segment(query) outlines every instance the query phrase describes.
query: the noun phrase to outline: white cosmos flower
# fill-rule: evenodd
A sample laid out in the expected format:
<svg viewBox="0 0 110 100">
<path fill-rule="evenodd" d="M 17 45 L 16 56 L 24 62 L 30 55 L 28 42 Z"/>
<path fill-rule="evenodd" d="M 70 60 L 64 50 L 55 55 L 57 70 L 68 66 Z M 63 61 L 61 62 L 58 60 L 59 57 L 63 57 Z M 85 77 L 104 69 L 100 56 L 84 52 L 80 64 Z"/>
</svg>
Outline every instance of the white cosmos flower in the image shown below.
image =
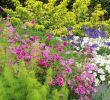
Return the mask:
<svg viewBox="0 0 110 100">
<path fill-rule="evenodd" d="M 100 75 L 100 79 L 101 81 L 105 81 L 105 75 Z"/>
<path fill-rule="evenodd" d="M 98 78 L 96 78 L 95 81 L 95 86 L 99 86 L 100 82 Z"/>
<path fill-rule="evenodd" d="M 99 68 L 98 71 L 98 73 L 103 74 L 105 74 L 103 69 L 101 68 Z"/>
<path fill-rule="evenodd" d="M 106 65 L 105 69 L 109 72 L 107 73 L 110 73 L 110 65 Z"/>
<path fill-rule="evenodd" d="M 97 74 L 95 71 L 93 74 L 96 78 Z"/>
<path fill-rule="evenodd" d="M 78 50 L 80 50 L 80 47 L 75 48 Z"/>
</svg>

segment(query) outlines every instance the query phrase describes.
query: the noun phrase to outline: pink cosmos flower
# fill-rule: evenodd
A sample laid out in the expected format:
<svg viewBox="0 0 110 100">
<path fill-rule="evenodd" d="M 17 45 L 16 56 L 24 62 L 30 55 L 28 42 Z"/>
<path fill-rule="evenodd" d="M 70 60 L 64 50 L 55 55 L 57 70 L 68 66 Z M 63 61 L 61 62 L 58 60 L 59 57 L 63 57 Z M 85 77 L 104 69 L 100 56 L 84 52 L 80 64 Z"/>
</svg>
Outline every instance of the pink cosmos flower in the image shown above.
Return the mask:
<svg viewBox="0 0 110 100">
<path fill-rule="evenodd" d="M 91 49 L 92 48 L 89 47 L 85 48 L 85 52 L 86 54 L 90 54 L 91 53 Z"/>
<path fill-rule="evenodd" d="M 14 26 L 10 26 L 9 25 L 8 30 L 10 33 L 14 33 L 16 29 L 17 28 L 12 27 Z"/>
<path fill-rule="evenodd" d="M 23 39 L 19 41 L 22 42 L 20 43 L 26 44 L 26 40 Z"/>
<path fill-rule="evenodd" d="M 88 71 L 98 71 L 98 67 L 90 64 L 85 64 L 84 67 L 85 65 L 85 70 Z"/>
<path fill-rule="evenodd" d="M 49 48 L 45 48 L 47 49 L 42 52 L 44 57 L 47 63 L 50 59 L 49 54 L 50 53 L 50 49 Z"/>
<path fill-rule="evenodd" d="M 70 81 L 69 79 L 67 82 L 68 85 L 71 85 L 72 83 L 71 79 Z"/>
<path fill-rule="evenodd" d="M 68 59 L 68 64 L 70 65 L 74 63 L 74 59 L 73 58 L 69 58 L 71 59 Z"/>
<path fill-rule="evenodd" d="M 70 67 L 66 67 L 65 70 L 66 73 L 72 73 L 72 69 Z"/>
<path fill-rule="evenodd" d="M 20 46 L 24 49 L 29 48 L 25 45 Z"/>
<path fill-rule="evenodd" d="M 63 86 L 64 84 L 64 80 L 61 76 L 57 76 L 57 83 L 59 86 Z"/>
<path fill-rule="evenodd" d="M 9 39 L 8 42 L 11 43 L 15 43 L 16 42 L 15 39 Z"/>
<path fill-rule="evenodd" d="M 64 60 L 60 60 L 60 64 L 63 66 L 66 66 L 66 61 Z"/>
<path fill-rule="evenodd" d="M 33 56 L 27 55 L 23 58 L 27 61 L 30 61 L 32 57 Z"/>
<path fill-rule="evenodd" d="M 42 43 L 39 45 L 40 49 L 42 49 L 47 45 L 43 43 Z"/>
</svg>

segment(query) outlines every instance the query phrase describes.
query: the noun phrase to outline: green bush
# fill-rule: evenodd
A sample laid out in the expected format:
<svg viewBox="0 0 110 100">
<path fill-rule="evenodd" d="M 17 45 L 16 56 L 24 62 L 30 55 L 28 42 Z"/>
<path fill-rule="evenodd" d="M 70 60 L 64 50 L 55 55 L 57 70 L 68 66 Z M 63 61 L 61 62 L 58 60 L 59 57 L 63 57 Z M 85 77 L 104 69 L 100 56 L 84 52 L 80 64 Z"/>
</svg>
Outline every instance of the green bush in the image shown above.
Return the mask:
<svg viewBox="0 0 110 100">
<path fill-rule="evenodd" d="M 67 8 L 67 6 L 69 2 L 69 0 L 64 0 L 59 3 L 61 4 L 56 5 L 56 0 L 48 0 L 48 3 L 44 3 L 40 1 L 32 0 L 26 0 L 25 5 L 26 6 L 22 6 L 22 4 L 18 1 L 20 0 L 12 0 L 13 3 L 16 7 L 14 12 L 12 9 L 8 9 L 6 8 L 5 10 L 8 15 L 12 17 L 11 18 L 10 20 L 14 23 L 20 22 L 20 21 L 24 22 L 33 20 L 34 18 L 36 21 L 36 27 L 34 27 L 38 30 L 42 30 L 48 32 L 54 32 L 52 33 L 59 35 L 64 34 L 68 31 L 64 28 L 66 28 L 70 26 L 74 27 L 74 33 L 77 35 L 79 35 L 83 36 L 81 31 L 79 31 L 82 25 L 84 25 L 84 24 L 90 27 L 94 27 L 98 28 L 97 26 L 103 23 L 100 20 L 101 16 L 103 16 L 106 12 L 106 11 L 102 9 L 100 4 L 96 5 L 95 9 L 94 7 L 94 13 L 93 11 L 90 15 L 88 7 L 90 5 L 90 1 L 92 0 L 81 0 L 83 1 L 76 0 L 74 4 L 73 2 L 73 6 L 72 10 L 69 11 Z M 108 32 L 109 26 L 109 21 L 104 21 L 104 25 L 108 28 L 107 30 Z M 63 34 L 62 32 L 63 30 Z"/>
</svg>

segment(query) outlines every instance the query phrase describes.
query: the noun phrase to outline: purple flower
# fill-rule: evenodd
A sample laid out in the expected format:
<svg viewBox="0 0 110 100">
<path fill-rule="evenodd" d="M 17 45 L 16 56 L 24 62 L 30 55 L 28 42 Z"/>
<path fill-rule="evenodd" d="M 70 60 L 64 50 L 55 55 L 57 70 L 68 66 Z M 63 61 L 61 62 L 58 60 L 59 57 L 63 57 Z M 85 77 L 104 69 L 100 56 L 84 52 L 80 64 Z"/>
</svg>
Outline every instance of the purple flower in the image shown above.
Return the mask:
<svg viewBox="0 0 110 100">
<path fill-rule="evenodd" d="M 74 36 L 72 35 L 68 35 L 67 38 L 69 40 L 73 40 Z"/>
<path fill-rule="evenodd" d="M 90 47 L 95 48 L 99 47 L 98 46 L 98 44 L 94 44 Z"/>
<path fill-rule="evenodd" d="M 88 28 L 85 33 L 89 36 L 88 37 L 96 39 L 94 38 L 98 38 L 99 30 L 97 30 L 93 28 Z"/>
<path fill-rule="evenodd" d="M 110 46 L 110 42 L 105 42 L 103 43 L 107 46 Z"/>
<path fill-rule="evenodd" d="M 106 38 L 106 32 L 102 31 L 100 31 L 100 37 L 105 38 Z"/>
<path fill-rule="evenodd" d="M 74 29 L 72 27 L 68 27 L 67 29 L 68 31 L 72 31 Z"/>
</svg>

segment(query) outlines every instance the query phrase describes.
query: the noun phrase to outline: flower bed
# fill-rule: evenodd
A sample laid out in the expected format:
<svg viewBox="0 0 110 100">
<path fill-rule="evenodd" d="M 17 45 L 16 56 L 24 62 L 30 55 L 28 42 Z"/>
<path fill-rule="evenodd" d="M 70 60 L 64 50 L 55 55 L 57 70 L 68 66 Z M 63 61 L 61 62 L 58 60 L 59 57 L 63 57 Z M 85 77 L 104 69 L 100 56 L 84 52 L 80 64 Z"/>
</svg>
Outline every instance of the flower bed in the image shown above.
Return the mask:
<svg viewBox="0 0 110 100">
<path fill-rule="evenodd" d="M 28 32 L 28 28 L 25 29 L 23 26 L 15 28 L 11 23 L 10 21 L 6 20 L 2 20 L 2 22 L 0 30 L 0 46 L 0 75 L 1 73 L 0 80 L 0 85 L 1 89 L 0 92 L 1 94 L 0 99 L 3 100 L 8 100 L 6 99 L 13 100 L 11 99 L 19 100 L 23 100 L 27 99 L 32 100 L 60 100 L 61 98 L 64 100 L 69 100 L 73 99 L 78 100 L 90 100 L 92 96 L 92 94 L 96 92 L 96 87 L 100 85 L 100 84 L 104 82 L 106 83 L 110 83 L 109 74 L 110 74 L 109 61 L 107 61 L 109 58 L 109 54 L 105 57 L 98 55 L 98 53 L 99 49 L 100 51 L 101 45 L 95 45 L 94 47 L 93 43 L 98 41 L 99 43 L 99 40 L 95 38 L 95 41 L 93 39 L 89 39 L 84 37 L 83 39 L 78 37 L 73 36 L 72 29 L 71 27 L 67 28 L 68 33 L 68 37 L 64 37 L 58 38 L 52 34 L 47 34 L 39 33 L 35 31 L 35 33 L 31 31 L 31 33 Z M 107 41 L 103 41 L 100 39 L 105 46 L 109 46 Z M 92 29 L 92 32 L 98 32 L 98 30 Z M 105 32 L 103 37 L 101 33 L 102 38 L 105 38 Z M 103 63 L 102 61 L 104 57 L 105 61 Z M 91 33 L 90 30 L 87 34 Z M 91 37 L 94 38 L 94 35 Z"/>
</svg>

